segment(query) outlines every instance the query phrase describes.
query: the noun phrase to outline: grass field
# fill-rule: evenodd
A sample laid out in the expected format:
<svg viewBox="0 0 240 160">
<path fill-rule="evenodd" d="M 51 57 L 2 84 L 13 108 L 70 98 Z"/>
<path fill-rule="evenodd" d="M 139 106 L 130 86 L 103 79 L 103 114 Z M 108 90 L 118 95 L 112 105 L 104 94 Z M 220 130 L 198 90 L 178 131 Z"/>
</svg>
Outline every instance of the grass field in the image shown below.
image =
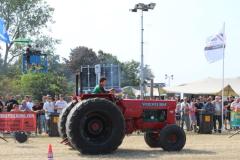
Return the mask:
<svg viewBox="0 0 240 160">
<path fill-rule="evenodd" d="M 228 136 L 230 135 L 207 135 L 187 134 L 187 142 L 185 148 L 180 152 L 165 152 L 160 149 L 152 149 L 147 146 L 144 141 L 142 136 L 130 136 L 126 137 L 123 143 L 115 153 L 108 155 L 91 156 L 87 155 L 82 155 L 78 152 L 69 148 L 68 146 L 65 146 L 59 143 L 61 139 L 60 138 L 38 137 L 34 137 L 29 139 L 28 143 L 22 144 L 15 143 L 14 139 L 8 138 L 8 143 L 3 142 L 5 141 L 0 140 L 0 160 L 43 160 L 47 159 L 48 144 L 52 144 L 53 148 L 54 160 L 83 160 L 94 159 L 119 160 L 121 159 L 130 160 L 134 159 L 155 160 L 207 160 L 211 159 L 216 160 L 240 160 L 240 135 L 237 135 L 229 139 Z"/>
</svg>

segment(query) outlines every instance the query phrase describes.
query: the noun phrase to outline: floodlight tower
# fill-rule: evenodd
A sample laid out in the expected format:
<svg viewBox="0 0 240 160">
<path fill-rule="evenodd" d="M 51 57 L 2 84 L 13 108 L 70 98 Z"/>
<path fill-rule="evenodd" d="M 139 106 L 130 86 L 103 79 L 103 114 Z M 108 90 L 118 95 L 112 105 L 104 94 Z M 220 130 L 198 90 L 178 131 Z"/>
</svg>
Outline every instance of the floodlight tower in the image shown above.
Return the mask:
<svg viewBox="0 0 240 160">
<path fill-rule="evenodd" d="M 141 97 L 142 100 L 144 97 L 144 91 L 143 87 L 144 81 L 143 72 L 144 68 L 144 64 L 143 47 L 144 43 L 143 38 L 143 30 L 144 32 L 143 23 L 143 12 L 148 12 L 146 11 L 153 10 L 155 8 L 156 4 L 156 3 L 145 4 L 144 3 L 140 3 L 136 4 L 134 8 L 129 10 L 132 12 L 137 12 L 137 10 L 140 10 L 141 12 L 141 58 L 140 75 L 141 83 L 140 81 Z"/>
</svg>

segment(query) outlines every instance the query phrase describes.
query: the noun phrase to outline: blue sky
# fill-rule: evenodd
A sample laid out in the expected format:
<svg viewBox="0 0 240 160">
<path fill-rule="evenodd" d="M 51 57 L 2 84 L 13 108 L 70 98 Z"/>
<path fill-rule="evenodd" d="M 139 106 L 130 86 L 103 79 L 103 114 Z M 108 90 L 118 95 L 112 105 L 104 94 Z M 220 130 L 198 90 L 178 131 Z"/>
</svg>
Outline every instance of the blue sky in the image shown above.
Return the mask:
<svg viewBox="0 0 240 160">
<path fill-rule="evenodd" d="M 52 27 L 52 34 L 54 37 L 62 40 L 61 45 L 57 46 L 57 53 L 64 57 L 68 57 L 70 49 L 80 45 L 89 47 L 96 51 L 100 49 L 106 52 L 114 54 L 122 61 L 127 61 L 132 59 L 140 61 L 140 13 L 135 13 L 129 12 L 129 9 L 134 7 L 135 4 L 141 2 L 147 3 L 154 2 L 157 4 L 155 9 L 144 14 L 144 39 L 145 43 L 144 48 L 145 63 L 150 65 L 156 78 L 155 81 L 165 82 L 164 74 L 174 74 L 174 79 L 171 84 L 178 84 L 211 77 L 221 77 L 222 73 L 222 65 L 221 61 L 211 64 L 206 61 L 203 50 L 206 38 L 220 31 L 224 21 L 226 24 L 226 35 L 227 39 L 225 72 L 225 77 L 235 77 L 240 76 L 240 52 L 240 1 L 234 0 L 144 0 L 140 1 L 132 0 L 66 0 L 47 0 L 55 9 L 54 18 L 56 22 Z"/>
</svg>

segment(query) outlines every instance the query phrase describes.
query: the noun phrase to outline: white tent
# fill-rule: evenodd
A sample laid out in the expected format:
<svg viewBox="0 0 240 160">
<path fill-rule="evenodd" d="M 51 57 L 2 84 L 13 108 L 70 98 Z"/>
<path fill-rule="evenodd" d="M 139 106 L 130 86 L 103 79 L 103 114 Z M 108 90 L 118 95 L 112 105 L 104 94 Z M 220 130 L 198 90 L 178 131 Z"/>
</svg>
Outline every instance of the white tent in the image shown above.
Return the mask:
<svg viewBox="0 0 240 160">
<path fill-rule="evenodd" d="M 156 96 L 154 97 L 158 96 L 159 96 L 159 95 L 162 90 L 160 89 L 159 91 L 159 88 L 155 87 L 153 89 L 153 96 Z M 145 87 L 145 96 L 150 96 L 151 92 L 151 87 Z"/>
<path fill-rule="evenodd" d="M 207 79 L 197 81 L 180 85 L 171 87 L 164 87 L 164 90 L 168 93 L 176 93 L 195 94 L 202 94 L 217 95 L 221 95 L 222 87 L 222 79 L 211 78 L 207 78 Z M 226 96 L 233 96 L 240 95 L 240 76 L 239 78 L 225 79 L 224 94 Z"/>
<path fill-rule="evenodd" d="M 136 96 L 136 97 L 141 95 L 141 91 L 138 89 L 136 88 L 138 87 L 127 86 L 122 88 L 123 92 L 123 93 L 128 94 L 132 94 Z M 165 90 L 161 89 L 163 88 L 154 87 L 153 90 L 153 96 L 157 97 L 157 95 L 158 97 L 160 93 L 158 92 L 165 93 Z M 150 87 L 145 87 L 144 90 L 144 96 L 150 96 L 150 91 L 151 93 L 150 89 L 151 91 Z"/>
</svg>

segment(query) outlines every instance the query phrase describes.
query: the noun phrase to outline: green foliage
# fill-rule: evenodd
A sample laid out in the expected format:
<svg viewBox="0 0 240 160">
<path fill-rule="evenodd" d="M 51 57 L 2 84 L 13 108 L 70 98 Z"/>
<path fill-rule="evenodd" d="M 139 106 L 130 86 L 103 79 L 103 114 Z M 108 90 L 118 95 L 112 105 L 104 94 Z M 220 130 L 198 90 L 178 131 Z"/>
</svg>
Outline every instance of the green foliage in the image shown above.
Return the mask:
<svg viewBox="0 0 240 160">
<path fill-rule="evenodd" d="M 47 23 L 49 22 L 53 22 L 52 17 L 54 9 L 49 6 L 44 0 L 0 0 L 0 17 L 4 19 L 5 20 L 6 28 L 9 34 L 12 41 L 19 38 L 25 38 L 30 37 L 28 38 L 36 37 L 40 34 L 42 29 L 47 27 Z M 6 45 L 6 51 L 3 57 L 4 61 L 4 68 L 6 68 L 14 58 L 14 57 L 18 57 L 21 53 L 21 47 L 13 45 L 13 41 L 10 45 Z"/>
<path fill-rule="evenodd" d="M 69 60 L 65 59 L 65 61 L 66 63 L 73 73 L 74 73 L 80 70 L 80 66 L 83 65 L 94 65 L 99 63 L 99 62 L 98 58 L 96 54 L 93 50 L 86 47 L 79 46 L 72 50 L 71 51 L 69 58 Z"/>
<path fill-rule="evenodd" d="M 59 55 L 51 54 L 53 55 L 48 55 L 48 68 L 49 72 L 64 76 L 70 75 L 69 74 L 69 69 L 65 63 L 61 63 L 60 58 L 60 56 Z"/>
<path fill-rule="evenodd" d="M 119 64 L 120 62 L 117 57 L 112 55 L 113 54 L 107 53 L 105 53 L 101 50 L 99 50 L 98 53 L 98 59 L 100 64 Z"/>
<path fill-rule="evenodd" d="M 10 34 L 13 40 L 20 37 L 24 37 L 27 35 L 36 35 L 40 33 L 40 29 L 47 26 L 47 22 L 52 21 L 52 16 L 54 9 L 49 6 L 46 2 L 47 1 L 39 0 L 0 0 L 0 16 L 4 19 L 6 24 L 6 28 Z"/>
<path fill-rule="evenodd" d="M 133 60 L 131 61 L 130 61 L 122 63 L 121 68 L 122 71 L 121 82 L 122 83 L 121 86 L 139 86 L 140 79 L 139 78 L 139 62 L 137 62 Z"/>
<path fill-rule="evenodd" d="M 149 65 L 145 65 L 144 68 L 143 72 L 143 76 L 145 81 L 148 80 L 150 80 L 154 78 L 154 76 L 151 70 Z"/>
<path fill-rule="evenodd" d="M 35 39 L 33 43 L 34 44 L 38 45 L 38 47 L 42 49 L 44 52 L 44 54 L 46 54 L 50 56 L 60 56 L 58 55 L 54 55 L 54 52 L 56 48 L 55 47 L 58 43 L 59 45 L 61 41 L 57 39 L 55 39 L 51 37 L 44 35 L 41 34 L 40 36 L 35 36 L 34 39 Z"/>
<path fill-rule="evenodd" d="M 73 73 L 74 73 L 80 70 L 80 66 L 83 65 L 88 65 L 92 66 L 98 64 L 121 64 L 121 86 L 139 86 L 140 78 L 140 73 L 139 71 L 140 67 L 140 63 L 134 60 L 126 62 L 121 63 L 116 56 L 112 56 L 114 55 L 108 53 L 104 53 L 102 50 L 98 51 L 98 52 L 97 56 L 96 54 L 93 50 L 86 47 L 80 47 L 77 47 L 71 51 L 69 59 L 65 59 L 65 61 L 67 65 Z M 154 77 L 149 66 L 145 64 L 144 71 L 144 80 L 149 80 L 153 78 L 155 78 Z"/>
<path fill-rule="evenodd" d="M 34 99 L 41 100 L 41 97 L 48 94 L 53 95 L 62 94 L 66 94 L 67 90 L 66 91 L 67 85 L 67 83 L 65 78 L 61 76 L 56 75 L 51 73 L 27 73 L 29 74 L 22 75 L 20 80 L 20 84 L 22 91 L 23 94 L 26 95 L 32 95 Z"/>
<path fill-rule="evenodd" d="M 0 78 L 0 95 L 4 96 L 9 95 L 18 95 L 20 93 L 20 89 L 17 83 L 19 82 L 15 81 L 17 80 L 10 77 L 4 76 L 6 75 L 1 75 Z"/>
<path fill-rule="evenodd" d="M 137 98 L 134 92 L 134 88 L 131 86 L 125 86 L 127 87 L 123 87 L 123 94 L 126 95 L 128 96 L 126 98 L 134 99 Z"/>
<path fill-rule="evenodd" d="M 3 60 L 1 54 L 0 55 L 0 75 L 4 73 L 3 66 Z"/>
</svg>

